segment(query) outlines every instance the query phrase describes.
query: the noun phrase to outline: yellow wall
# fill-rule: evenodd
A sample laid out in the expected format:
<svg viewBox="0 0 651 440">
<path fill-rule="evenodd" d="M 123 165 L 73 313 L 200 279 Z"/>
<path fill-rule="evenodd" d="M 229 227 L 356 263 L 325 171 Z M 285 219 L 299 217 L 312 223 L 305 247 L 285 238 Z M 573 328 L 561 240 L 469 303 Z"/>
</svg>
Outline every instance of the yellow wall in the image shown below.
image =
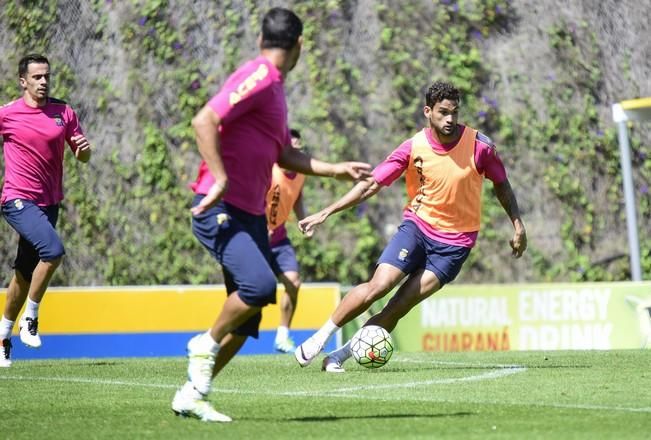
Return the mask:
<svg viewBox="0 0 651 440">
<path fill-rule="evenodd" d="M 39 330 L 43 333 L 84 333 L 198 331 L 210 328 L 222 307 L 226 296 L 225 286 L 221 285 L 211 286 L 132 287 L 60 288 L 50 288 L 43 299 L 39 319 Z M 292 327 L 297 330 L 319 328 L 329 317 L 339 299 L 339 284 L 313 284 L 302 286 Z M 276 304 L 264 308 L 261 330 L 277 328 L 279 319 L 279 308 Z M 0 307 L 4 307 L 6 294 L 3 289 L 0 293 Z M 278 286 L 278 302 L 284 289 Z"/>
</svg>

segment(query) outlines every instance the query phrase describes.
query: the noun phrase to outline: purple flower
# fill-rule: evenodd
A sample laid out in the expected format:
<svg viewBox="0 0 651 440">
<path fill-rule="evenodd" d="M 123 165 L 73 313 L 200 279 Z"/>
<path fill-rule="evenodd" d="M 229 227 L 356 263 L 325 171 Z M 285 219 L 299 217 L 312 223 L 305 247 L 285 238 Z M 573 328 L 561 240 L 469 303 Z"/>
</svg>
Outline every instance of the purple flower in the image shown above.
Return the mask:
<svg viewBox="0 0 651 440">
<path fill-rule="evenodd" d="M 470 35 L 475 39 L 481 41 L 483 38 L 482 34 L 479 30 L 475 29 L 476 30 L 471 31 Z"/>
<path fill-rule="evenodd" d="M 494 109 L 498 107 L 498 104 L 496 100 L 486 96 L 482 96 L 482 101 L 490 107 Z"/>
<path fill-rule="evenodd" d="M 176 41 L 172 44 L 172 48 L 175 50 L 179 50 L 183 48 L 183 46 L 180 42 Z"/>
<path fill-rule="evenodd" d="M 642 185 L 640 188 L 639 192 L 643 194 L 647 194 L 649 193 L 649 189 L 648 185 Z"/>
<path fill-rule="evenodd" d="M 477 113 L 477 116 L 480 118 L 485 118 L 487 116 L 487 112 L 482 110 Z"/>
<path fill-rule="evenodd" d="M 195 80 L 190 84 L 190 88 L 193 90 L 196 90 L 200 88 L 201 86 L 201 84 L 199 80 Z"/>
<path fill-rule="evenodd" d="M 495 13 L 497 14 L 501 14 L 502 12 L 501 6 L 497 5 L 495 7 Z"/>
<path fill-rule="evenodd" d="M 444 5 L 448 5 L 452 3 L 450 2 L 453 0 L 440 0 L 440 3 Z"/>
<path fill-rule="evenodd" d="M 546 79 L 549 81 L 554 81 L 556 79 L 555 74 L 551 73 L 545 76 L 545 80 Z"/>
<path fill-rule="evenodd" d="M 601 130 L 597 130 L 596 132 L 596 136 L 600 138 L 604 136 L 604 132 Z"/>
<path fill-rule="evenodd" d="M 146 16 L 144 16 L 139 19 L 138 24 L 141 26 L 143 26 L 147 23 L 148 19 Z"/>
</svg>

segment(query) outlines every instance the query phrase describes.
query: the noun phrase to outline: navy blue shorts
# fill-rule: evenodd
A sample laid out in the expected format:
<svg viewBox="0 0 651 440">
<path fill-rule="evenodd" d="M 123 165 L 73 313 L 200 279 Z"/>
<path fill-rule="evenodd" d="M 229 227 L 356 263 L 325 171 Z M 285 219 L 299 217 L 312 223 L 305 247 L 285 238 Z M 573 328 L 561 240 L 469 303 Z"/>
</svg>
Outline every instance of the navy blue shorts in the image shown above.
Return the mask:
<svg viewBox="0 0 651 440">
<path fill-rule="evenodd" d="M 299 272 L 299 266 L 294 248 L 289 238 L 285 238 L 271 247 L 273 262 L 272 262 L 274 271 L 278 274 L 280 273 L 293 272 Z"/>
<path fill-rule="evenodd" d="M 276 277 L 271 267 L 271 255 L 265 214 L 258 216 L 250 214 L 222 201 L 200 215 L 192 217 L 192 228 L 194 234 L 202 244 L 221 265 L 228 294 L 236 292 L 244 303 L 251 306 L 260 307 L 276 302 Z M 239 335 L 257 337 L 262 314 L 258 313 L 233 332 Z M 197 205 L 204 196 L 198 194 L 193 201 L 193 206 Z"/>
<path fill-rule="evenodd" d="M 2 204 L 2 212 L 6 220 L 13 229 L 17 231 L 20 237 L 18 245 L 17 254 L 14 264 L 14 269 L 20 272 L 25 280 L 31 281 L 33 272 L 40 260 L 51 261 L 65 255 L 65 250 L 61 240 L 55 229 L 58 218 L 59 205 L 39 206 L 30 201 L 21 199 L 13 199 Z"/>
<path fill-rule="evenodd" d="M 466 247 L 450 245 L 438 242 L 424 235 L 412 221 L 403 221 L 398 230 L 386 247 L 377 263 L 386 263 L 396 267 L 406 274 L 410 274 L 418 269 L 425 269 L 434 273 L 442 286 L 454 280 L 470 253 L 471 249 Z"/>
</svg>

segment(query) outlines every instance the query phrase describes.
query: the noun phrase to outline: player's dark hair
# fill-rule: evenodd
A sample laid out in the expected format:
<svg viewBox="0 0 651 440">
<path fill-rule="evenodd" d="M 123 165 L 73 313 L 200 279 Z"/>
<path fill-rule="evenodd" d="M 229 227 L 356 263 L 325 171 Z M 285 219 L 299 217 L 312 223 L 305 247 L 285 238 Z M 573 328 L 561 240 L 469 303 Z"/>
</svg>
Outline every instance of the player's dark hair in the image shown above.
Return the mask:
<svg viewBox="0 0 651 440">
<path fill-rule="evenodd" d="M 451 84 L 441 81 L 435 81 L 429 88 L 425 96 L 426 105 L 432 109 L 436 103 L 441 102 L 446 99 L 459 102 L 460 98 L 460 93 L 458 89 Z"/>
<path fill-rule="evenodd" d="M 262 38 L 261 46 L 263 49 L 278 48 L 288 50 L 293 48 L 296 44 L 303 31 L 303 24 L 299 17 L 292 11 L 284 8 L 275 7 L 269 10 L 265 15 L 262 22 L 262 30 L 261 28 Z"/>
<path fill-rule="evenodd" d="M 19 62 L 18 67 L 18 73 L 20 78 L 24 78 L 28 70 L 28 65 L 32 63 L 41 64 L 49 64 L 48 60 L 45 56 L 38 54 L 28 54 L 22 58 Z"/>
<path fill-rule="evenodd" d="M 291 137 L 301 139 L 301 135 L 299 131 L 296 129 L 292 128 L 291 130 L 290 128 L 290 133 Z"/>
</svg>

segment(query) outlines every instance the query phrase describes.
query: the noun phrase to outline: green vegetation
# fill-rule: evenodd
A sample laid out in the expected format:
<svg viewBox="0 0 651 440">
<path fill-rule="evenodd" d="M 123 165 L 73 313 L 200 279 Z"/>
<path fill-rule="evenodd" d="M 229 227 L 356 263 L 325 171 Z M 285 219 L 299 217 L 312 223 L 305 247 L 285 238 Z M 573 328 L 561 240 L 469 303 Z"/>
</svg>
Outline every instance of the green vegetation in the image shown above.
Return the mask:
<svg viewBox="0 0 651 440">
<path fill-rule="evenodd" d="M 611 123 L 604 118 L 603 48 L 589 23 L 558 19 L 544 28 L 541 40 L 552 74 L 537 84 L 506 66 L 486 61 L 491 41 L 508 36 L 523 17 L 512 1 L 502 0 L 401 1 L 400 12 L 377 1 L 362 19 L 351 2 L 309 0 L 292 6 L 305 22 L 303 58 L 287 80 L 291 125 L 301 129 L 310 152 L 331 161 L 361 159 L 375 164 L 422 125 L 423 93 L 434 78 L 448 78 L 464 92 L 462 121 L 485 132 L 496 142 L 528 221 L 531 211 L 544 211 L 554 229 L 530 222 L 530 249 L 520 266 L 505 270 L 511 228 L 487 183 L 481 237 L 462 274 L 461 281 L 497 282 L 511 280 L 518 272 L 520 281 L 578 281 L 623 280 L 629 278 L 616 135 Z M 13 47 L 1 64 L 8 74 L 0 78 L 0 103 L 16 98 L 15 64 L 23 53 L 38 50 L 51 55 L 55 79 L 53 95 L 68 100 L 82 115 L 82 123 L 97 149 L 91 165 L 85 168 L 66 158 L 66 198 L 59 225 L 69 254 L 53 285 L 96 284 L 209 283 L 222 281 L 216 266 L 190 233 L 188 182 L 193 180 L 199 160 L 189 121 L 236 67 L 255 52 L 255 40 L 266 6 L 252 1 L 222 1 L 184 7 L 166 0 L 94 1 L 76 11 L 73 3 L 43 0 L 9 3 L 0 15 L 0 22 Z M 311 241 L 289 227 L 307 281 L 336 280 L 347 284 L 366 279 L 386 240 L 385 225 L 397 223 L 400 199 L 379 195 L 362 207 L 333 217 Z M 345 193 L 351 185 L 326 179 L 308 178 L 304 195 L 310 213 Z M 641 195 L 647 194 L 651 173 L 650 145 L 641 142 L 645 133 L 632 128 L 634 167 Z M 651 240 L 641 233 L 643 274 L 651 271 Z M 61 43 L 62 27 L 70 24 L 73 13 L 83 13 L 72 38 Z M 639 212 L 642 224 L 651 214 L 649 197 L 640 197 Z M 3 241 L 4 264 L 13 261 L 14 241 Z M 631 76 L 631 53 L 627 53 L 624 74 Z M 499 96 L 506 83 L 513 96 Z M 12 233 L 3 222 L 0 233 Z"/>
<path fill-rule="evenodd" d="M 345 375 L 323 374 L 316 365 L 301 370 L 290 355 L 238 356 L 219 376 L 210 399 L 217 409 L 234 418 L 231 424 L 211 424 L 175 417 L 170 409 L 172 396 L 184 379 L 186 362 L 183 358 L 21 361 L 0 372 L 2 392 L 3 436 L 8 439 L 49 438 L 81 439 L 148 438 L 259 438 L 263 432 L 265 439 L 307 438 L 376 439 L 460 439 L 646 439 L 651 428 L 649 399 L 651 350 L 618 351 L 471 353 L 396 353 L 386 367 L 370 371 L 349 362 Z"/>
</svg>

